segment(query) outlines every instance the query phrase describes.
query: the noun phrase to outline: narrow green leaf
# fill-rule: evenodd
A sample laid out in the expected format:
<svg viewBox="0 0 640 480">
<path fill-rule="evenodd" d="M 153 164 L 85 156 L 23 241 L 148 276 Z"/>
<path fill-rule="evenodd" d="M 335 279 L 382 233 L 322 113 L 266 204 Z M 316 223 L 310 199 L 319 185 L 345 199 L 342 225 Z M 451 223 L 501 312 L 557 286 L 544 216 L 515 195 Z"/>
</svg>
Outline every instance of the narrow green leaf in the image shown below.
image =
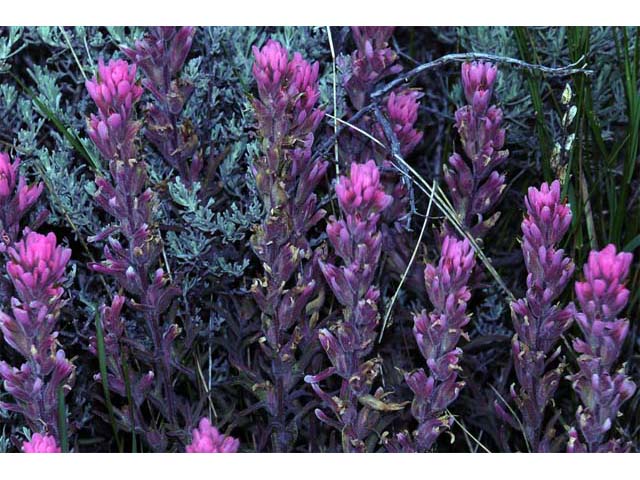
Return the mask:
<svg viewBox="0 0 640 480">
<path fill-rule="evenodd" d="M 70 143 L 77 152 L 89 162 L 93 170 L 98 173 L 102 173 L 102 167 L 97 159 L 93 158 L 89 152 L 85 148 L 78 137 L 63 124 L 60 120 L 34 93 L 19 77 L 12 73 L 10 73 L 13 78 L 45 117 L 52 122 L 55 127 Z"/>
<path fill-rule="evenodd" d="M 63 453 L 69 453 L 68 434 L 67 427 L 66 410 L 64 394 L 62 385 L 57 390 L 58 416 L 58 428 L 59 432 L 60 442 L 61 449 Z"/>
<path fill-rule="evenodd" d="M 133 400 L 130 383 L 128 366 L 126 360 L 122 354 L 121 359 L 121 363 L 123 371 L 124 376 L 125 388 L 128 401 L 129 405 L 130 419 L 132 431 L 132 453 L 137 453 L 137 448 L 135 428 L 135 412 L 134 414 L 135 406 Z"/>
</svg>

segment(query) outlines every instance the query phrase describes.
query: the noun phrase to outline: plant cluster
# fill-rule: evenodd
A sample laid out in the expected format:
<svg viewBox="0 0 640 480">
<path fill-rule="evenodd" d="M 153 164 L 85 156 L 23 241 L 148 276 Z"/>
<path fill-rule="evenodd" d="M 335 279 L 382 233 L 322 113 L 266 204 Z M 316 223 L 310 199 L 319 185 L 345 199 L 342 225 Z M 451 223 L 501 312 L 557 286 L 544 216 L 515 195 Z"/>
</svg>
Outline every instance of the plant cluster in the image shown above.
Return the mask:
<svg viewBox="0 0 640 480">
<path fill-rule="evenodd" d="M 638 303 L 637 250 L 640 238 L 639 209 L 637 165 L 640 124 L 638 29 L 597 28 L 191 27 L 0 27 L 0 451 L 33 453 L 86 452 L 424 452 L 441 451 L 626 452 L 640 449 Z"/>
</svg>

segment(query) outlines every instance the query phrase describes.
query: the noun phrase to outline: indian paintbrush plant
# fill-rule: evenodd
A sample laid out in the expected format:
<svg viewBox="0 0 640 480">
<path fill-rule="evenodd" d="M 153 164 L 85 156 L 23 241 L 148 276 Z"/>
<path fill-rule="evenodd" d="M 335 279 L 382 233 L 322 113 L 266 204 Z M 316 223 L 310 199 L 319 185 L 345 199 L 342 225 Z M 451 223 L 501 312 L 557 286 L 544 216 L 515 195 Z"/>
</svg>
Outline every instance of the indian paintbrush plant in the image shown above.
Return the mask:
<svg viewBox="0 0 640 480">
<path fill-rule="evenodd" d="M 142 93 L 142 88 L 135 83 L 136 68 L 123 60 L 111 61 L 106 65 L 101 61 L 97 77 L 87 83 L 87 88 L 98 109 L 98 114 L 90 117 L 88 131 L 91 138 L 109 163 L 110 178 L 98 177 L 95 182 L 98 187 L 95 199 L 99 206 L 113 218 L 113 223 L 91 238 L 92 242 L 107 240 L 104 250 L 104 261 L 89 264 L 93 271 L 111 277 L 124 292 L 132 315 L 142 319 L 150 350 L 124 334 L 119 318 L 124 299 L 115 295 L 110 309 L 102 307 L 102 331 L 121 346 L 112 350 L 110 354 L 121 353 L 120 358 L 111 358 L 108 383 L 114 392 L 129 399 L 127 407 L 128 413 L 121 411 L 119 418 L 125 429 L 142 434 L 151 448 L 162 451 L 167 448 L 166 429 L 178 429 L 186 415 L 174 389 L 174 357 L 171 345 L 180 332 L 178 325 L 165 319 L 166 312 L 177 292 L 158 262 L 162 247 L 161 239 L 154 227 L 155 196 L 148 186 L 147 165 L 137 158 L 136 137 L 141 124 L 134 119 L 134 108 Z M 165 419 L 162 425 L 146 422 L 141 410 L 145 400 Z M 122 364 L 134 358 L 149 369 L 138 373 Z M 97 381 L 104 381 L 97 375 Z"/>
<path fill-rule="evenodd" d="M 392 200 L 384 191 L 380 181 L 380 174 L 373 160 L 363 164 L 352 163 L 348 177 L 342 176 L 335 187 L 342 218 L 330 217 L 327 232 L 330 245 L 340 261 L 325 260 L 320 262 L 322 272 L 331 290 L 342 307 L 341 315 L 332 325 L 319 331 L 318 338 L 331 364 L 329 368 L 317 374 L 305 377 L 323 402 L 325 409 L 316 409 L 315 413 L 320 420 L 341 432 L 343 452 L 363 452 L 367 450 L 366 441 L 378 419 L 378 413 L 367 405 L 367 400 L 382 400 L 384 392 L 380 388 L 372 396 L 372 385 L 380 371 L 380 360 L 371 356 L 379 322 L 378 303 L 381 292 L 373 285 L 381 253 L 382 241 L 379 225 L 381 214 L 390 204 Z M 325 391 L 319 384 L 334 376 L 340 379 L 339 393 L 334 396 Z"/>
<path fill-rule="evenodd" d="M 461 72 L 462 87 L 467 104 L 459 108 L 455 114 L 455 123 L 460 139 L 463 155 L 456 152 L 450 156 L 448 163 L 444 168 L 444 177 L 460 224 L 468 230 L 473 239 L 482 239 L 498 220 L 500 213 L 494 211 L 505 187 L 505 176 L 497 170 L 508 158 L 508 151 L 503 149 L 505 141 L 505 130 L 502 126 L 503 113 L 499 107 L 490 104 L 498 71 L 495 65 L 483 61 L 462 63 Z M 452 234 L 460 235 L 451 225 L 445 223 L 445 230 Z"/>
<path fill-rule="evenodd" d="M 572 217 L 570 207 L 561 200 L 561 183 L 556 180 L 550 185 L 544 182 L 539 189 L 530 186 L 525 202 L 527 214 L 522 223 L 522 251 L 527 273 L 527 287 L 526 296 L 511 303 L 512 316 L 515 334 L 512 340 L 512 354 L 517 379 L 520 387 L 518 391 L 512 386 L 511 394 L 522 416 L 523 433 L 531 450 L 535 452 L 550 452 L 550 443 L 555 436 L 552 423 L 545 427 L 544 422 L 546 408 L 552 401 L 560 382 L 565 364 L 561 361 L 553 368 L 549 367 L 561 356 L 560 338 L 572 324 L 574 309 L 573 303 L 563 307 L 559 304 L 558 299 L 571 279 L 575 265 L 559 246 L 570 226 Z M 496 408 L 500 410 L 503 418 L 510 418 L 497 401 Z M 511 418 L 510 423 L 517 428 L 516 422 Z"/>
<path fill-rule="evenodd" d="M 253 72 L 258 88 L 258 95 L 253 102 L 261 144 L 261 150 L 252 167 L 258 193 L 263 203 L 264 215 L 251 238 L 252 249 L 260 261 L 263 273 L 253 284 L 251 289 L 256 303 L 261 312 L 260 369 L 255 375 L 253 388 L 268 416 L 268 426 L 274 450 L 279 452 L 288 451 L 295 441 L 296 426 L 302 377 L 312 356 L 323 294 L 318 282 L 318 271 L 309 231 L 324 217 L 324 210 L 320 209 L 314 191 L 326 173 L 327 161 L 311 159 L 315 133 L 324 113 L 317 105 L 319 97 L 318 82 L 319 64 L 309 64 L 298 52 L 292 55 L 278 42 L 270 40 L 260 49 L 255 46 Z"/>
<path fill-rule="evenodd" d="M 52 233 L 45 235 L 25 229 L 22 239 L 8 249 L 9 260 L 5 268 L 16 293 L 10 300 L 11 309 L 0 312 L 0 329 L 6 342 L 22 357 L 24 362 L 18 367 L 11 366 L 4 360 L 0 362 L 0 376 L 4 383 L 4 388 L 13 398 L 13 402 L 1 402 L 0 407 L 21 414 L 33 433 L 50 436 L 52 443 L 66 441 L 66 437 L 61 439 L 61 427 L 66 431 L 66 418 L 59 418 L 59 397 L 67 395 L 73 386 L 74 376 L 74 367 L 58 344 L 58 330 L 60 312 L 65 303 L 63 283 L 65 279 L 67 264 L 71 256 L 71 250 L 57 244 L 56 236 Z"/>
<path fill-rule="evenodd" d="M 475 254 L 467 239 L 459 240 L 452 236 L 444 236 L 440 259 L 436 265 L 428 264 L 424 271 L 426 291 L 433 308 L 429 313 L 425 310 L 413 317 L 414 323 L 413 334 L 428 368 L 428 374 L 423 367 L 405 374 L 404 378 L 414 395 L 410 410 L 418 425 L 412 433 L 404 432 L 397 434 L 395 438 L 389 441 L 388 447 L 390 451 L 411 452 L 425 452 L 430 450 L 440 434 L 450 428 L 454 419 L 446 410 L 457 398 L 465 383 L 458 378 L 460 368 L 459 363 L 462 350 L 458 345 L 461 337 L 468 338 L 463 328 L 471 321 L 466 305 L 472 296 L 468 283 L 475 265 Z"/>
<path fill-rule="evenodd" d="M 630 451 L 631 445 L 618 436 L 613 429 L 622 404 L 631 398 L 636 390 L 636 385 L 625 373 L 625 365 L 618 366 L 618 360 L 629 331 L 629 320 L 618 317 L 628 303 L 630 292 L 625 286 L 633 256 L 626 252 L 617 253 L 615 246 L 611 244 L 599 251 L 591 251 L 583 270 L 584 281 L 575 282 L 575 292 L 580 308 L 575 314 L 575 320 L 583 335 L 574 340 L 573 347 L 578 354 L 578 371 L 568 377 L 581 401 L 576 413 L 576 426 L 570 432 L 568 450 L 576 452 L 611 452 Z"/>
</svg>

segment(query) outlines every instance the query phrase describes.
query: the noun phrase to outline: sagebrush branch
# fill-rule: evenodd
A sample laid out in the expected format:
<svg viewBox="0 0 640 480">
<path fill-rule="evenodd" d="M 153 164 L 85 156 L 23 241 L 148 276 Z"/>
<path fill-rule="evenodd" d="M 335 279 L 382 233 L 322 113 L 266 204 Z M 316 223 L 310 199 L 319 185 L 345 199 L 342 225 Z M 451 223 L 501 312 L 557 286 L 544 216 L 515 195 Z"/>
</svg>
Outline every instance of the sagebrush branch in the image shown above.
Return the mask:
<svg viewBox="0 0 640 480">
<path fill-rule="evenodd" d="M 479 60 L 484 60 L 497 63 L 502 63 L 512 65 L 517 68 L 526 70 L 537 71 L 559 77 L 563 77 L 581 73 L 589 76 L 593 75 L 594 71 L 589 69 L 575 67 L 584 61 L 583 56 L 575 62 L 566 66 L 560 67 L 551 67 L 530 63 L 510 57 L 483 53 L 469 52 L 470 53 L 449 54 L 432 61 L 420 65 L 396 78 L 371 94 L 371 98 L 375 101 L 382 97 L 397 87 L 418 75 L 426 71 L 437 68 L 450 63 L 461 63 Z"/>
</svg>

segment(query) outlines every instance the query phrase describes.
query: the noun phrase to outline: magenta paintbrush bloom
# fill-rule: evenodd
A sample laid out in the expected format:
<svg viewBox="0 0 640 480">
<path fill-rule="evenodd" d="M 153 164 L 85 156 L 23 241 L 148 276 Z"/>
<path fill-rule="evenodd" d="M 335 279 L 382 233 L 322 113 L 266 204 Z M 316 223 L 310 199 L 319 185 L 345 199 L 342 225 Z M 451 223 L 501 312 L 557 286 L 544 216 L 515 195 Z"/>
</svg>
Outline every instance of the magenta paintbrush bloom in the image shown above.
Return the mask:
<svg viewBox="0 0 640 480">
<path fill-rule="evenodd" d="M 467 239 L 458 240 L 454 237 L 445 236 L 442 246 L 441 256 L 437 265 L 427 264 L 424 273 L 426 290 L 433 307 L 431 313 L 424 310 L 419 314 L 414 315 L 414 324 L 413 333 L 421 353 L 425 360 L 429 371 L 429 375 L 421 368 L 405 375 L 405 380 L 414 394 L 411 411 L 419 426 L 412 435 L 401 433 L 388 443 L 388 448 L 393 451 L 411 451 L 424 452 L 429 450 L 440 434 L 450 426 L 453 419 L 443 413 L 457 397 L 464 384 L 457 377 L 459 358 L 463 351 L 458 347 L 460 337 L 464 335 L 463 327 L 470 321 L 466 308 L 471 295 L 468 285 L 470 276 L 475 266 L 474 252 Z"/>
<path fill-rule="evenodd" d="M 627 304 L 630 292 L 624 285 L 632 260 L 632 254 L 624 252 L 617 253 L 615 246 L 610 244 L 600 251 L 592 251 L 584 268 L 585 282 L 576 282 L 575 287 L 576 295 L 583 311 L 580 317 L 605 321 L 612 321 L 622 310 Z"/>
<path fill-rule="evenodd" d="M 98 108 L 98 115 L 92 114 L 87 121 L 87 134 L 106 159 L 118 158 L 127 160 L 135 156 L 134 140 L 140 125 L 133 121 L 134 105 L 140 98 L 143 92 L 142 88 L 135 83 L 136 67 L 123 60 L 110 60 L 106 66 L 100 58 L 97 76 L 85 83 L 88 92 Z"/>
<path fill-rule="evenodd" d="M 418 119 L 418 113 L 420 104 L 418 100 L 423 96 L 422 92 L 415 90 L 402 90 L 397 93 L 391 92 L 386 102 L 386 110 L 395 135 L 400 145 L 400 152 L 403 157 L 408 156 L 415 148 L 419 144 L 423 137 L 423 132 L 416 130 L 414 127 Z"/>
<path fill-rule="evenodd" d="M 252 70 L 261 98 L 276 98 L 281 92 L 281 87 L 286 80 L 288 69 L 289 71 L 289 53 L 286 48 L 276 41 L 269 39 L 265 45 L 260 49 L 254 45 L 253 52 L 255 61 Z M 313 81 L 317 80 L 317 73 L 318 69 L 315 65 L 308 73 L 315 73 L 312 80 L 311 75 L 307 75 L 308 81 Z M 299 85 L 289 79 L 291 86 L 287 85 L 287 94 L 290 94 L 289 89 L 290 88 L 300 91 Z M 297 64 L 303 66 L 299 60 Z M 309 64 L 305 65 L 307 71 L 308 65 Z"/>
<path fill-rule="evenodd" d="M 630 446 L 610 433 L 623 403 L 632 397 L 636 389 L 635 383 L 626 375 L 624 366 L 616 370 L 616 365 L 629 330 L 629 320 L 617 317 L 627 305 L 630 293 L 625 284 L 632 260 L 632 254 L 624 252 L 617 253 L 614 245 L 610 244 L 600 251 L 591 251 L 587 263 L 584 267 L 584 281 L 575 283 L 576 296 L 580 305 L 580 311 L 575 314 L 575 318 L 584 338 L 576 338 L 573 343 L 574 350 L 580 354 L 578 361 L 579 371 L 569 377 L 582 402 L 576 413 L 577 429 L 570 431 L 569 451 L 607 452 L 612 451 L 628 451 Z M 582 433 L 582 441 L 578 432 Z"/>
<path fill-rule="evenodd" d="M 464 62 L 461 69 L 461 75 L 464 93 L 468 104 L 472 105 L 475 111 L 479 113 L 486 111 L 492 95 L 493 89 L 493 85 L 497 76 L 497 67 L 490 63 L 482 61 L 478 62 Z"/>
<path fill-rule="evenodd" d="M 66 268 L 72 250 L 57 245 L 55 234 L 42 235 L 25 229 L 25 238 L 9 249 L 8 275 L 14 286 L 17 296 L 11 298 L 11 315 L 4 311 L 0 312 L 0 329 L 6 342 L 24 357 L 25 361 L 19 368 L 13 367 L 4 361 L 0 362 L 0 376 L 4 381 L 4 389 L 13 396 L 15 403 L 0 402 L 0 407 L 23 414 L 32 431 L 47 431 L 56 433 L 58 428 L 57 408 L 59 388 L 66 395 L 72 387 L 74 366 L 66 359 L 65 352 L 57 347 L 58 334 L 55 330 L 62 305 L 63 283 Z"/>
<path fill-rule="evenodd" d="M 7 272 L 15 288 L 19 298 L 13 298 L 11 304 L 14 318 L 4 313 L 0 313 L 0 326 L 8 343 L 25 357 L 29 357 L 32 353 L 31 347 L 34 346 L 42 354 L 48 350 L 50 337 L 56 321 L 57 311 L 60 305 L 63 289 L 61 285 L 71 253 L 70 249 L 58 246 L 54 234 L 42 235 L 25 229 L 25 238 L 8 251 L 10 260 L 7 264 Z"/>
<path fill-rule="evenodd" d="M 539 189 L 530 186 L 525 202 L 527 214 L 521 225 L 523 234 L 522 251 L 528 274 L 526 296 L 512 303 L 512 318 L 516 334 L 512 341 L 512 354 L 520 389 L 518 393 L 512 388 L 512 396 L 522 414 L 523 432 L 532 451 L 549 451 L 551 438 L 541 438 L 545 409 L 552 400 L 559 383 L 564 365 L 560 364 L 554 369 L 548 370 L 549 364 L 560 355 L 560 348 L 554 350 L 562 335 L 571 326 L 574 309 L 573 303 L 561 308 L 556 299 L 562 294 L 574 271 L 574 264 L 558 246 L 570 226 L 572 215 L 568 204 L 562 202 L 560 182 L 556 180 L 550 185 L 544 182 Z M 553 431 L 550 427 L 544 431 Z"/>
<path fill-rule="evenodd" d="M 22 241 L 18 242 L 8 250 L 10 260 L 7 265 L 7 271 L 22 301 L 28 303 L 35 301 L 45 302 L 60 296 L 63 290 L 60 284 L 64 276 L 64 272 L 71 255 L 71 250 L 58 245 L 54 234 L 50 233 L 46 236 L 29 230 Z"/>
<path fill-rule="evenodd" d="M 0 252 L 4 252 L 9 245 L 16 240 L 20 229 L 20 222 L 25 215 L 38 200 L 44 188 L 43 182 L 27 185 L 25 178 L 19 174 L 20 160 L 18 157 L 12 163 L 8 154 L 0 151 L 0 233 L 2 233 L 2 242 L 0 242 Z"/>
<path fill-rule="evenodd" d="M 379 371 L 378 359 L 366 359 L 372 350 L 379 319 L 377 304 L 380 295 L 373 283 L 382 249 L 382 241 L 378 223 L 382 211 L 389 206 L 392 200 L 384 191 L 376 164 L 371 160 L 364 164 L 352 163 L 349 177 L 341 176 L 335 188 L 343 219 L 339 220 L 332 216 L 327 227 L 327 234 L 334 251 L 342 261 L 342 266 L 329 261 L 321 261 L 320 265 L 325 278 L 337 299 L 343 305 L 342 318 L 329 328 L 320 330 L 318 339 L 333 366 L 317 375 L 308 375 L 305 379 L 332 412 L 335 418 L 331 418 L 321 408 L 315 411 L 320 420 L 341 431 L 343 452 L 364 452 L 365 441 L 378 417 L 378 413 L 359 405 L 359 399 L 365 396 L 371 397 L 372 384 Z M 320 387 L 320 382 L 335 374 L 342 378 L 342 386 L 339 400 L 332 397 Z M 381 400 L 383 391 L 379 390 L 374 396 Z"/>
<path fill-rule="evenodd" d="M 380 173 L 373 159 L 363 164 L 352 163 L 350 177 L 342 177 L 335 187 L 337 197 L 341 208 L 347 216 L 352 216 L 357 214 L 362 219 L 370 219 L 375 224 L 379 217 L 379 213 L 387 207 L 391 202 L 391 197 L 385 193 L 380 184 Z"/>
<path fill-rule="evenodd" d="M 454 206 L 460 217 L 462 226 L 469 230 L 474 238 L 482 238 L 497 221 L 499 217 L 499 212 L 493 213 L 505 187 L 505 177 L 496 170 L 508 158 L 508 151 L 504 150 L 505 130 L 501 127 L 503 114 L 501 109 L 494 106 L 489 106 L 497 73 L 496 67 L 491 64 L 483 62 L 463 63 L 461 71 L 463 87 L 468 105 L 463 106 L 456 111 L 455 118 L 464 156 L 455 152 L 449 159 L 449 165 L 445 167 L 445 178 Z M 446 226 L 447 233 L 457 235 L 456 231 L 450 226 Z"/>
<path fill-rule="evenodd" d="M 186 446 L 186 453 L 236 453 L 239 447 L 239 440 L 232 437 L 221 434 L 216 427 L 212 426 L 210 422 L 207 418 L 202 418 L 199 423 L 198 427 L 192 431 L 192 443 Z"/>
<path fill-rule="evenodd" d="M 565 235 L 571 223 L 572 216 L 569 206 L 561 201 L 561 184 L 556 180 L 550 184 L 543 183 L 539 190 L 531 186 L 528 190 L 528 194 L 525 200 L 528 216 L 522 223 L 522 228 L 525 240 L 530 242 L 532 247 L 537 248 L 541 246 L 559 242 Z"/>
<path fill-rule="evenodd" d="M 106 66 L 102 59 L 99 59 L 98 75 L 91 80 L 87 80 L 85 85 L 91 97 L 94 101 L 105 118 L 109 118 L 111 114 L 119 114 L 126 119 L 130 115 L 133 104 L 139 100 L 143 92 L 142 88 L 135 83 L 136 78 L 136 64 L 131 65 L 123 60 L 110 60 Z"/>
<path fill-rule="evenodd" d="M 280 43 L 269 39 L 262 48 L 252 47 L 255 60 L 252 71 L 257 83 L 260 101 L 253 104 L 263 131 L 273 137 L 273 142 L 283 142 L 285 133 L 291 135 L 300 140 L 305 147 L 310 147 L 313 140 L 312 132 L 316 130 L 324 114 L 316 105 L 320 95 L 318 84 L 319 63 L 309 64 L 297 51 L 289 61 L 289 53 Z M 303 155 L 305 148 L 293 150 L 295 155 Z"/>
<path fill-rule="evenodd" d="M 61 453 L 61 449 L 57 444 L 55 437 L 46 434 L 42 435 L 38 433 L 32 434 L 31 441 L 25 441 L 22 446 L 23 453 Z"/>
</svg>

